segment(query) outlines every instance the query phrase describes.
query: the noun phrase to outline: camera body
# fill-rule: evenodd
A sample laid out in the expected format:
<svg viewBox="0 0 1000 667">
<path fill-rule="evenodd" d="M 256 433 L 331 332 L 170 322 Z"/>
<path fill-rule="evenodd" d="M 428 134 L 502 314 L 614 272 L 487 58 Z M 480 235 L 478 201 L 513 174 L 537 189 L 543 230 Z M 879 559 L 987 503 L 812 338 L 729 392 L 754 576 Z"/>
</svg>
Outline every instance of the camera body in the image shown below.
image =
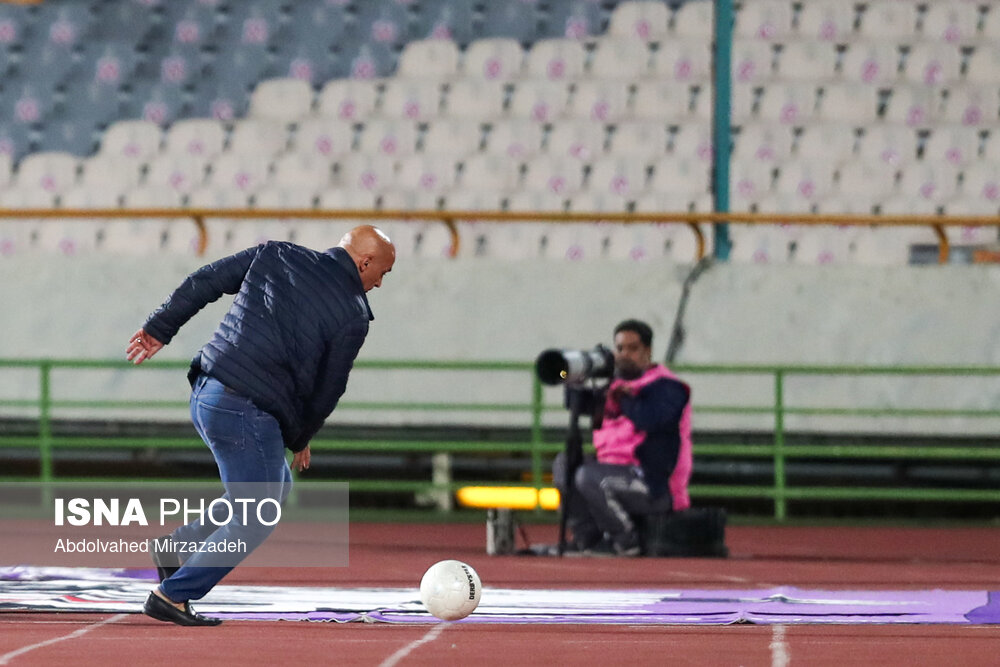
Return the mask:
<svg viewBox="0 0 1000 667">
<path fill-rule="evenodd" d="M 601 378 L 612 378 L 614 371 L 614 354 L 606 346 L 599 344 L 591 350 L 548 349 L 542 352 L 536 360 L 536 372 L 539 379 L 543 384 L 554 385 L 565 384 L 569 386 L 582 386 L 587 380 Z"/>
</svg>

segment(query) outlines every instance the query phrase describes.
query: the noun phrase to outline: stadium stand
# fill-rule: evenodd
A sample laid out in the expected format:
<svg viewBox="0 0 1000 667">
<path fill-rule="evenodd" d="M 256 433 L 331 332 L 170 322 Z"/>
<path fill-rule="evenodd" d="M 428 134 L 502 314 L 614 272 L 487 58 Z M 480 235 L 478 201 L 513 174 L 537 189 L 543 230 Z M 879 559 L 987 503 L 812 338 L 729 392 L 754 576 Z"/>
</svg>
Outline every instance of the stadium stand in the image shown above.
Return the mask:
<svg viewBox="0 0 1000 667">
<path fill-rule="evenodd" d="M 0 200 L 10 205 L 98 206 L 98 202 L 265 206 L 323 206 L 342 199 L 337 190 L 361 188 L 377 207 L 492 203 L 512 210 L 548 190 L 564 200 L 542 210 L 647 210 L 656 201 L 675 210 L 706 210 L 710 152 L 712 3 L 706 2 L 555 0 L 548 2 L 281 0 L 51 0 L 31 7 L 0 6 L 0 66 L 6 74 L 1 98 L 0 151 L 11 167 Z M 1000 205 L 987 184 L 1000 126 L 1000 8 L 973 2 L 745 0 L 739 4 L 734 27 L 732 116 L 735 145 L 730 186 L 733 210 L 776 212 L 996 213 Z M 645 234 L 613 226 L 596 234 L 605 240 L 578 256 L 611 258 L 664 256 L 659 247 L 639 252 L 632 245 Z M 480 257 L 510 246 L 499 226 L 478 223 L 474 245 Z M 120 249 L 104 235 L 82 249 Z M 864 260 L 832 248 L 835 261 Z M 185 244 L 158 244 L 151 252 L 190 247 Z M 755 261 L 757 247 L 733 255 Z M 255 234 L 226 234 L 234 244 Z M 34 232 L 12 247 L 31 247 Z M 280 233 L 307 226 L 281 223 Z M 229 241 L 212 250 L 237 250 Z"/>
</svg>

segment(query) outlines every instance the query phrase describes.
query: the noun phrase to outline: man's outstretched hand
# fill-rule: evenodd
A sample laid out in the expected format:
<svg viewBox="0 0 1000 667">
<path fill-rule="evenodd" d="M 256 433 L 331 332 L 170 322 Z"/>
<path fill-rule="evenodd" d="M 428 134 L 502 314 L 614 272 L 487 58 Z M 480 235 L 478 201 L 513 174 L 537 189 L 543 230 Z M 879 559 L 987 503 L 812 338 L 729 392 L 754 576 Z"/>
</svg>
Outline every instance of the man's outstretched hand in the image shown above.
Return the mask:
<svg viewBox="0 0 1000 667">
<path fill-rule="evenodd" d="M 305 449 L 294 453 L 291 469 L 297 472 L 300 472 L 305 469 L 308 469 L 310 464 L 310 447 L 307 445 Z"/>
<path fill-rule="evenodd" d="M 127 349 L 127 359 L 137 365 L 149 358 L 153 356 L 163 347 L 163 343 L 154 338 L 142 329 L 140 329 L 130 337 Z"/>
</svg>

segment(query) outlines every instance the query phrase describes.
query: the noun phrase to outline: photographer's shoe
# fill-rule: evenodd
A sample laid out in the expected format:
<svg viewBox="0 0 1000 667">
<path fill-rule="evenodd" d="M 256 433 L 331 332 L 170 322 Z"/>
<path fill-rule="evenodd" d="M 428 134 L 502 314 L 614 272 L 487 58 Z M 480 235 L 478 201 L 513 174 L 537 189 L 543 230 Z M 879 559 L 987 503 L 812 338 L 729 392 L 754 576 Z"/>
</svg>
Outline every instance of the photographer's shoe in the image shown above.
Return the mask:
<svg viewBox="0 0 1000 667">
<path fill-rule="evenodd" d="M 181 564 L 176 552 L 169 550 L 161 550 L 157 547 L 157 543 L 172 542 L 172 536 L 168 535 L 157 538 L 152 538 L 147 541 L 149 553 L 157 571 L 158 578 L 161 583 L 172 575 L 180 568 Z"/>
<path fill-rule="evenodd" d="M 641 555 L 641 549 L 635 536 L 623 536 L 623 539 L 616 540 L 606 537 L 596 544 L 588 548 L 584 552 L 586 555 L 598 557 L 637 557 Z"/>
<path fill-rule="evenodd" d="M 176 607 L 154 593 L 150 592 L 142 611 L 148 616 L 157 620 L 168 622 L 183 626 L 216 626 L 222 623 L 221 619 L 208 618 L 196 613 L 191 610 L 189 603 L 185 602 L 183 610 Z"/>
</svg>

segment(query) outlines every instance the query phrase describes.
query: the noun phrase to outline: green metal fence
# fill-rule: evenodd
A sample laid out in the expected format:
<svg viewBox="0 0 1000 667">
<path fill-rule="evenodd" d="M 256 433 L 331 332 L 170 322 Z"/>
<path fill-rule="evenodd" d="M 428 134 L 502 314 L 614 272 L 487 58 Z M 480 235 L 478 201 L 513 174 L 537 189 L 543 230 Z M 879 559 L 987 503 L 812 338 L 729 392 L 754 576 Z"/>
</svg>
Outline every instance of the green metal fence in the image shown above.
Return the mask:
<svg viewBox="0 0 1000 667">
<path fill-rule="evenodd" d="M 883 501 L 1000 502 L 1000 490 L 992 488 L 964 488 L 959 484 L 927 486 L 839 484 L 807 485 L 790 482 L 787 472 L 790 462 L 827 461 L 922 461 L 937 465 L 1000 463 L 1000 450 L 990 432 L 994 420 L 1000 426 L 1000 410 L 989 396 L 965 402 L 944 381 L 958 387 L 977 382 L 995 384 L 1000 367 L 926 367 L 697 365 L 676 368 L 695 388 L 695 428 L 699 431 L 718 417 L 748 421 L 742 428 L 725 428 L 720 431 L 754 434 L 757 440 L 708 438 L 695 439 L 696 464 L 714 459 L 762 462 L 771 467 L 767 483 L 693 484 L 692 497 L 772 501 L 775 519 L 787 519 L 789 501 Z M 455 488 L 496 480 L 458 478 L 449 467 L 450 456 L 524 457 L 531 471 L 518 483 L 542 488 L 550 458 L 563 447 L 545 427 L 562 425 L 561 391 L 540 386 L 529 362 L 358 361 L 354 375 L 377 371 L 467 374 L 477 382 L 492 374 L 513 373 L 524 381 L 523 401 L 497 402 L 403 400 L 351 401 L 350 390 L 338 410 L 359 410 L 376 415 L 388 411 L 410 415 L 415 423 L 433 413 L 503 414 L 506 422 L 528 434 L 523 441 L 415 439 L 404 436 L 359 438 L 319 437 L 313 443 L 314 451 L 394 453 L 430 456 L 434 462 L 433 474 L 427 479 L 351 479 L 352 491 L 436 495 L 446 507 Z M 0 410 L 31 416 L 20 434 L 0 431 L 0 448 L 37 448 L 39 481 L 56 480 L 53 462 L 56 450 L 125 448 L 159 450 L 203 447 L 197 437 L 98 437 L 81 433 L 58 433 L 55 427 L 67 410 L 83 411 L 97 418 L 140 409 L 157 412 L 187 407 L 185 401 L 142 398 L 59 398 L 56 372 L 115 370 L 131 373 L 183 372 L 187 363 L 160 360 L 135 369 L 125 361 L 40 359 L 36 360 L 0 360 L 0 388 L 6 387 L 4 375 L 13 372 L 34 374 L 38 396 L 0 397 Z M 908 390 L 939 383 L 930 394 L 947 393 L 950 399 L 934 405 L 896 404 L 860 399 L 816 401 L 816 383 L 863 382 L 873 378 L 903 382 Z M 825 424 L 826 436 L 808 444 L 790 444 L 790 421 L 809 419 Z M 724 388 L 752 377 L 759 385 L 753 399 L 726 400 L 726 391 L 698 389 L 708 377 Z M 887 420 L 903 430 L 879 432 L 893 445 L 870 438 L 859 444 L 850 444 L 852 431 L 878 431 L 875 425 Z M 940 437 L 921 437 L 910 444 L 899 435 L 914 432 L 910 424 L 931 424 Z M 982 435 L 962 438 L 959 445 L 944 425 L 957 421 Z M 0 481 L 15 477 L 0 471 Z M 853 420 L 840 429 L 837 420 Z M 789 391 L 790 382 L 805 386 Z M 859 393 L 851 385 L 846 394 Z"/>
</svg>

